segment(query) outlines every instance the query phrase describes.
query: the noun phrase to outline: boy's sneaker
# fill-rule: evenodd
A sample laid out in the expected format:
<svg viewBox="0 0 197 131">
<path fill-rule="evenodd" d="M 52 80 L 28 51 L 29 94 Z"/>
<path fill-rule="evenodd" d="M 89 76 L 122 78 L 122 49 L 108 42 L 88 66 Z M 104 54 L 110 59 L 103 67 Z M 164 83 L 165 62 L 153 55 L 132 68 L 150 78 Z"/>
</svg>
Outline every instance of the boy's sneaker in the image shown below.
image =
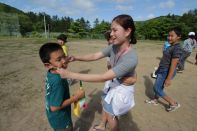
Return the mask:
<svg viewBox="0 0 197 131">
<path fill-rule="evenodd" d="M 157 76 L 154 71 L 152 74 L 151 72 L 151 77 L 156 79 L 157 77 Z"/>
<path fill-rule="evenodd" d="M 176 72 L 178 73 L 183 73 L 183 70 L 179 70 L 179 71 Z"/>
<path fill-rule="evenodd" d="M 156 100 L 145 100 L 145 103 L 150 104 L 152 104 L 156 106 L 158 105 L 158 101 Z"/>
<path fill-rule="evenodd" d="M 167 108 L 165 109 L 169 112 L 171 112 L 177 110 L 179 108 L 180 108 L 181 105 L 178 103 L 175 104 L 177 105 L 171 105 Z"/>
<path fill-rule="evenodd" d="M 183 73 L 183 70 L 181 69 L 177 69 L 177 73 Z"/>
</svg>

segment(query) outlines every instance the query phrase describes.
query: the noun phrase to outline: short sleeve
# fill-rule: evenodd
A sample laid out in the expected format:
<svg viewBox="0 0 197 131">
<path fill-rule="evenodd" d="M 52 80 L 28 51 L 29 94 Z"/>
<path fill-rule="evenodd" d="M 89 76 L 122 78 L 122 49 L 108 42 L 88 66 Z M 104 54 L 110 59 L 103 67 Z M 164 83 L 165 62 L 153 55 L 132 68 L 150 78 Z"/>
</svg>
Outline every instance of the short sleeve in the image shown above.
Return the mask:
<svg viewBox="0 0 197 131">
<path fill-rule="evenodd" d="M 110 45 L 108 46 L 102 50 L 103 55 L 106 57 L 110 57 L 110 53 L 112 49 L 112 45 Z"/>
<path fill-rule="evenodd" d="M 174 50 L 172 56 L 172 58 L 180 58 L 182 54 L 182 49 L 180 45 L 176 46 L 175 45 Z"/>
</svg>

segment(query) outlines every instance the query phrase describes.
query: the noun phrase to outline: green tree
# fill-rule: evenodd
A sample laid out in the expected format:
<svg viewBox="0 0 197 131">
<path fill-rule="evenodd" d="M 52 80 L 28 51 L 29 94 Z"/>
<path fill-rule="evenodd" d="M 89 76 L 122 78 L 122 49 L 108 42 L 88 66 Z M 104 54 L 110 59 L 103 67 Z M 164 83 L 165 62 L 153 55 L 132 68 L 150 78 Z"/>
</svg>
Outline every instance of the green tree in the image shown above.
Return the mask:
<svg viewBox="0 0 197 131">
<path fill-rule="evenodd" d="M 184 15 L 180 18 L 180 21 L 184 22 L 185 24 L 186 29 L 184 29 L 188 32 L 186 33 L 185 34 L 185 35 L 189 34 L 187 33 L 191 31 L 197 32 L 197 9 L 193 9 L 195 10 L 191 10 L 186 13 L 182 14 Z"/>
<path fill-rule="evenodd" d="M 94 27 L 96 27 L 99 23 L 99 19 L 97 17 L 94 22 L 93 28 Z"/>
<path fill-rule="evenodd" d="M 24 37 L 26 34 L 26 33 L 31 32 L 33 29 L 33 25 L 32 27 L 33 24 L 29 17 L 25 15 L 21 14 L 19 16 L 20 32 Z"/>
</svg>

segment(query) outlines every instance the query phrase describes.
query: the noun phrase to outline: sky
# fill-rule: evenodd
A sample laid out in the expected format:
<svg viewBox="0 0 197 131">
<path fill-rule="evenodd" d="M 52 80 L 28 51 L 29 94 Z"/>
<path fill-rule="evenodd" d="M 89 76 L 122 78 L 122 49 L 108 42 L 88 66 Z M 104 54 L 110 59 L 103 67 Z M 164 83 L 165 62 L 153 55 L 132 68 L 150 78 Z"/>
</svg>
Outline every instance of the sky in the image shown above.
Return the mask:
<svg viewBox="0 0 197 131">
<path fill-rule="evenodd" d="M 3 3 L 12 6 L 25 12 L 29 12 L 31 11 L 36 13 L 43 12 L 47 13 L 51 16 L 57 15 L 59 17 L 64 17 L 64 16 L 68 17 L 68 16 L 74 19 L 77 19 L 82 17 L 91 22 L 93 22 L 97 17 L 100 21 L 103 20 L 110 22 L 116 16 L 122 14 L 126 14 L 131 15 L 135 22 L 136 21 L 141 21 L 146 20 L 160 16 L 165 16 L 169 14 L 182 15 L 190 10 L 197 9 L 197 0 L 0 0 Z"/>
</svg>

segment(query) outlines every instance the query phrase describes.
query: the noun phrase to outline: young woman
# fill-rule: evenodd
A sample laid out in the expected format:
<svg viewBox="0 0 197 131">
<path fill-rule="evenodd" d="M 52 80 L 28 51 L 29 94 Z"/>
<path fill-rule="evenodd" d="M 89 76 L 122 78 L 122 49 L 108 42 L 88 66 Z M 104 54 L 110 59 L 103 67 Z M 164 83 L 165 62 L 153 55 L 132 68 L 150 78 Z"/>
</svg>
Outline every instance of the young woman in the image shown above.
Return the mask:
<svg viewBox="0 0 197 131">
<path fill-rule="evenodd" d="M 96 53 L 83 56 L 79 56 L 71 57 L 70 61 L 76 61 L 74 60 L 83 61 L 93 61 L 98 60 L 105 57 L 110 57 L 110 61 L 112 68 L 102 74 L 84 74 L 76 73 L 63 69 L 58 69 L 57 72 L 64 78 L 69 78 L 81 80 L 89 82 L 104 82 L 111 79 L 111 82 L 105 91 L 102 97 L 103 111 L 101 125 L 95 126 L 90 130 L 104 130 L 107 122 L 108 122 L 111 130 L 116 131 L 118 130 L 118 120 L 117 116 L 125 114 L 135 105 L 134 100 L 134 84 L 136 81 L 136 76 L 135 69 L 137 65 L 138 61 L 137 55 L 135 49 L 133 48 L 133 44 L 136 44 L 136 40 L 134 36 L 135 31 L 135 27 L 134 22 L 131 16 L 127 15 L 120 15 L 115 17 L 112 21 L 111 28 L 111 36 L 113 43 L 101 51 Z"/>
</svg>

